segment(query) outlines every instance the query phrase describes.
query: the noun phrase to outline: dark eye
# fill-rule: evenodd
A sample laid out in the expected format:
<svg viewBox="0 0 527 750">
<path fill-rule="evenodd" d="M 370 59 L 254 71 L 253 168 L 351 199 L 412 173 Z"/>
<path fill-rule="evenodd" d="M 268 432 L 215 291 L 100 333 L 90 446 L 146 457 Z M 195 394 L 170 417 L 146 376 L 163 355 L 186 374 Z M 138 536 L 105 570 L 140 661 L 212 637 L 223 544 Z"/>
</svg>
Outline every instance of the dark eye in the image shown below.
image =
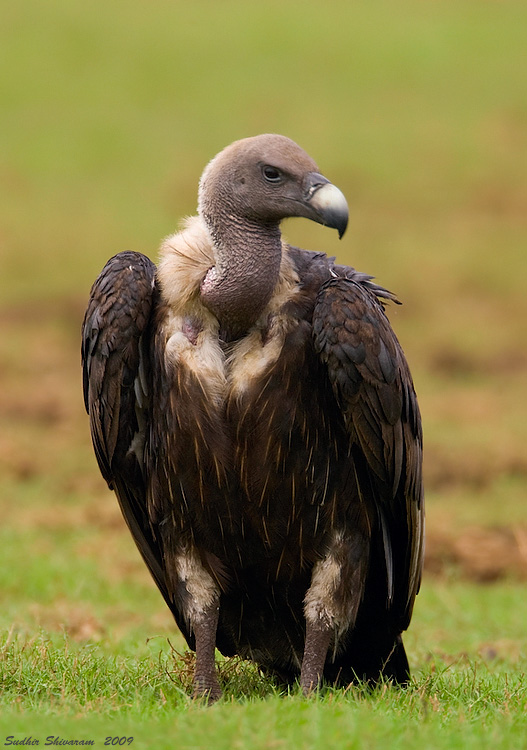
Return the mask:
<svg viewBox="0 0 527 750">
<path fill-rule="evenodd" d="M 279 169 L 272 166 L 267 165 L 262 167 L 262 172 L 265 180 L 271 183 L 276 183 L 280 182 L 282 178 L 282 174 Z"/>
</svg>

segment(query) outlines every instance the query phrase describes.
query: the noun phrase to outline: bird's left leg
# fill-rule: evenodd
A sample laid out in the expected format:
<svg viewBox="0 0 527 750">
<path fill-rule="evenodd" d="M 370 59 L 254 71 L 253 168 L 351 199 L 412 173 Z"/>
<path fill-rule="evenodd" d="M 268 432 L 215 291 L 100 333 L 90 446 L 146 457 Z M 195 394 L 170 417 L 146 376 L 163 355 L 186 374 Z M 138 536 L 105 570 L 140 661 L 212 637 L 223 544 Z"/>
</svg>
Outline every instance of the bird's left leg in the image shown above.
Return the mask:
<svg viewBox="0 0 527 750">
<path fill-rule="evenodd" d="M 300 683 L 303 694 L 307 695 L 317 688 L 321 680 L 333 630 L 333 626 L 329 622 L 322 619 L 317 622 L 306 618 L 306 636 L 301 670 Z"/>
<path fill-rule="evenodd" d="M 304 608 L 306 623 L 306 635 L 301 669 L 300 684 L 303 692 L 306 696 L 320 685 L 329 648 L 332 640 L 336 651 L 339 637 L 343 632 L 354 625 L 358 609 L 363 593 L 368 561 L 368 547 L 367 540 L 360 532 L 345 535 L 336 533 L 326 557 L 314 565 L 311 582 L 304 601 Z"/>
</svg>

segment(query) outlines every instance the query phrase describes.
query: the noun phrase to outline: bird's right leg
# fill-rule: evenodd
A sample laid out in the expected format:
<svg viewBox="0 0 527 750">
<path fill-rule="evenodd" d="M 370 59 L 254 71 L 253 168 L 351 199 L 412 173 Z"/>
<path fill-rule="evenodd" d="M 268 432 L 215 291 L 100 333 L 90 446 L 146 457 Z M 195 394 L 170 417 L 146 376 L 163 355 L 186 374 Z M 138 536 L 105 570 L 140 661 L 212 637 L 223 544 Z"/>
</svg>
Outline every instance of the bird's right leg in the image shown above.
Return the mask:
<svg viewBox="0 0 527 750">
<path fill-rule="evenodd" d="M 213 702 L 219 699 L 222 693 L 218 682 L 215 664 L 215 655 L 216 635 L 219 613 L 219 598 L 212 600 L 210 604 L 204 608 L 200 617 L 196 618 L 192 626 L 195 637 L 196 661 L 193 685 L 193 694 L 195 698 L 203 697 Z"/>
<path fill-rule="evenodd" d="M 206 698 L 210 703 L 220 698 L 222 693 L 218 682 L 215 664 L 215 656 L 216 634 L 218 622 L 220 593 L 217 584 L 202 564 L 197 553 L 186 551 L 176 557 L 176 567 L 179 586 L 181 603 L 183 611 L 195 636 L 196 663 L 193 684 L 193 694 L 195 698 Z"/>
</svg>

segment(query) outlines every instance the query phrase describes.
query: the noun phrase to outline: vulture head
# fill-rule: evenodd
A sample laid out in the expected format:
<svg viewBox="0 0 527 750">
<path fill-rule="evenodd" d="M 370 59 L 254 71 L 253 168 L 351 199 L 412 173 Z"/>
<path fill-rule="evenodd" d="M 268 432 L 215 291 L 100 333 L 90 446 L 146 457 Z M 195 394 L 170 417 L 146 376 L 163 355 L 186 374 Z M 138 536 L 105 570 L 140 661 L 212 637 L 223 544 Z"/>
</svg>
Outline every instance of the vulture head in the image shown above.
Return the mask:
<svg viewBox="0 0 527 750">
<path fill-rule="evenodd" d="M 348 219 L 348 208 L 344 194 L 320 173 L 312 158 L 292 140 L 281 135 L 267 134 L 236 141 L 222 151 L 209 163 L 201 178 L 199 196 L 199 211 L 206 218 L 217 212 L 219 198 L 233 214 L 251 221 L 277 225 L 285 217 L 304 217 L 338 230 L 340 238 L 344 234 Z"/>
<path fill-rule="evenodd" d="M 198 210 L 210 233 L 214 250 L 215 264 L 208 272 L 201 285 L 202 301 L 218 318 L 224 339 L 231 340 L 244 334 L 257 319 L 269 301 L 278 280 L 282 247 L 279 227 L 281 220 L 287 217 L 303 217 L 336 229 L 342 237 L 348 222 L 348 207 L 342 192 L 320 173 L 316 164 L 307 153 L 291 140 L 281 135 L 267 134 L 236 141 L 219 153 L 207 166 L 200 180 Z"/>
</svg>

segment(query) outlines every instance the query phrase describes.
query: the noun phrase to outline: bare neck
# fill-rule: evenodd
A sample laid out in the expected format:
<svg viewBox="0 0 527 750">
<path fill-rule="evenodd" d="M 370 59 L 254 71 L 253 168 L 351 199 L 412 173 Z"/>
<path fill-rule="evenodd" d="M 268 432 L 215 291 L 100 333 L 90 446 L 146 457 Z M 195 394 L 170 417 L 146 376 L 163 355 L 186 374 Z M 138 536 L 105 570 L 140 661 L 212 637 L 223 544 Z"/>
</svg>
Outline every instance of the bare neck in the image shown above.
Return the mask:
<svg viewBox="0 0 527 750">
<path fill-rule="evenodd" d="M 265 224 L 234 216 L 226 212 L 222 215 L 204 216 L 213 240 L 216 264 L 208 272 L 201 285 L 201 297 L 204 305 L 218 318 L 220 325 L 220 334 L 225 341 L 231 341 L 245 334 L 257 320 L 270 300 L 279 277 L 281 257 L 281 237 L 278 223 Z"/>
</svg>

